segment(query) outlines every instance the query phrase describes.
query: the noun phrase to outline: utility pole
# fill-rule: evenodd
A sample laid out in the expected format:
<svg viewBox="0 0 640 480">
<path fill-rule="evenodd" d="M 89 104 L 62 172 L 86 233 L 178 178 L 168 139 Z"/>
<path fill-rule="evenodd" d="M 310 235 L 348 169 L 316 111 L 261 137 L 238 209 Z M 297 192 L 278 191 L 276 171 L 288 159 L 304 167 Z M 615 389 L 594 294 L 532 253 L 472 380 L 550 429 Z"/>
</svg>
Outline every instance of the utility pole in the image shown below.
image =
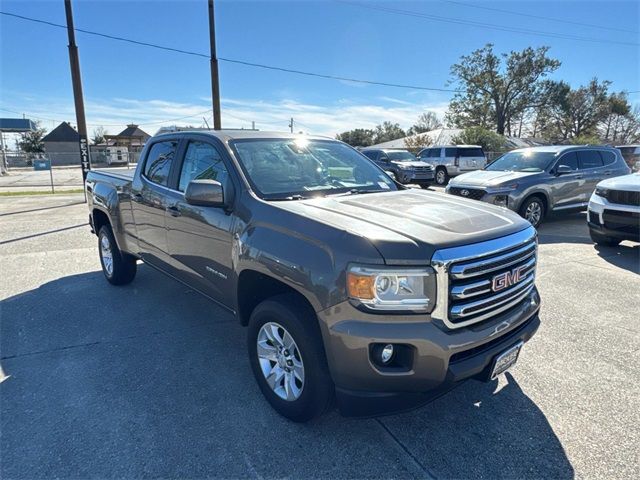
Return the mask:
<svg viewBox="0 0 640 480">
<path fill-rule="evenodd" d="M 294 125 L 294 121 L 293 117 L 291 117 L 289 125 L 288 125 L 290 128 L 291 133 L 293 133 Z"/>
<path fill-rule="evenodd" d="M 83 179 L 83 184 L 86 179 L 87 173 L 90 169 L 90 162 L 87 131 L 84 106 L 82 85 L 81 78 L 78 51 L 75 40 L 75 34 L 72 9 L 71 0 L 65 0 L 65 7 L 67 26 L 69 55 L 72 81 L 77 124 L 79 137 L 80 156 Z"/>
<path fill-rule="evenodd" d="M 215 29 L 214 8 L 214 4 L 213 0 L 208 0 L 209 31 L 210 35 L 210 53 L 212 96 L 214 130 L 221 130 L 220 92 L 218 68 L 218 61 L 216 51 Z"/>
</svg>

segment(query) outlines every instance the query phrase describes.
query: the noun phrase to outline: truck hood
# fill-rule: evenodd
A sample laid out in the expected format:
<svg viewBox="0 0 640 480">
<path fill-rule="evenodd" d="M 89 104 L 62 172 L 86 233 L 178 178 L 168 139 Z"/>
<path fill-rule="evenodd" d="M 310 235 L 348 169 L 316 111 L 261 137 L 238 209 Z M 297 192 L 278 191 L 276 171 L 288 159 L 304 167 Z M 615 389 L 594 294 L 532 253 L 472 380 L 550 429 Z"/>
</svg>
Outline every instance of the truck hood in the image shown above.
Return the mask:
<svg viewBox="0 0 640 480">
<path fill-rule="evenodd" d="M 380 253 L 387 264 L 427 264 L 436 250 L 453 246 L 465 245 L 501 237 L 527 228 L 531 225 L 519 216 L 507 209 L 442 193 L 413 189 L 399 191 L 331 197 L 289 202 L 270 202 L 278 207 L 341 230 L 367 239 Z"/>
<path fill-rule="evenodd" d="M 450 185 L 455 186 L 476 186 L 491 187 L 510 183 L 523 178 L 538 175 L 543 172 L 523 172 L 501 171 L 478 170 L 459 175 L 450 181 Z"/>
<path fill-rule="evenodd" d="M 597 186 L 615 190 L 619 190 L 632 191 L 636 192 L 640 191 L 640 173 L 634 173 L 632 174 L 626 175 L 607 179 L 599 182 Z"/>
</svg>

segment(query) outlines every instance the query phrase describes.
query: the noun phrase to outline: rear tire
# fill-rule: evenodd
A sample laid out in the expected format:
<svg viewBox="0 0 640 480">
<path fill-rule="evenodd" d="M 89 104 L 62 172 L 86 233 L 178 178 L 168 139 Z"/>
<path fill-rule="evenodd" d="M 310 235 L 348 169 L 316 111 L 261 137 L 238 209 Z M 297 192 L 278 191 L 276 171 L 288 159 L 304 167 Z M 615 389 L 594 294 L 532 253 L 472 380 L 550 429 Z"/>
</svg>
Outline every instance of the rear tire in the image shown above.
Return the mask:
<svg viewBox="0 0 640 480">
<path fill-rule="evenodd" d="M 447 171 L 445 167 L 437 167 L 435 173 L 435 183 L 440 186 L 444 186 L 445 185 L 449 182 L 449 178 L 450 178 Z"/>
<path fill-rule="evenodd" d="M 620 241 L 614 238 L 603 235 L 593 231 L 590 228 L 590 236 L 593 242 L 601 246 L 615 247 L 615 246 L 619 245 Z"/>
<path fill-rule="evenodd" d="M 248 349 L 251 366 L 257 382 L 265 398 L 278 413 L 287 418 L 296 422 L 306 422 L 321 415 L 330 408 L 334 395 L 334 387 L 330 375 L 315 312 L 294 294 L 283 294 L 261 302 L 254 310 L 251 315 L 248 328 Z"/>
<path fill-rule="evenodd" d="M 102 270 L 105 277 L 112 285 L 124 285 L 130 283 L 135 277 L 137 270 L 137 262 L 136 258 L 129 254 L 122 252 L 118 247 L 111 228 L 109 225 L 105 225 L 100 228 L 98 235 L 98 244 Z"/>
<path fill-rule="evenodd" d="M 531 223 L 536 228 L 541 224 L 543 219 L 545 215 L 545 205 L 543 200 L 538 196 L 532 196 L 525 200 L 520 209 L 519 212 L 520 215 Z"/>
</svg>

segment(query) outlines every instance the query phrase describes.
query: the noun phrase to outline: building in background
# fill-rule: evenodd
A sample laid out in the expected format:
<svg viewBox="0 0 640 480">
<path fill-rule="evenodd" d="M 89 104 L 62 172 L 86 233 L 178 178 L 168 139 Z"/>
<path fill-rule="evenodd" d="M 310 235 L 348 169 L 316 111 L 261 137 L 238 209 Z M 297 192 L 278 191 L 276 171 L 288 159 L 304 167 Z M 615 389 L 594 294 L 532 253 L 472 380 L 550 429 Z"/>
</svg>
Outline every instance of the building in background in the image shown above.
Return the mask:
<svg viewBox="0 0 640 480">
<path fill-rule="evenodd" d="M 80 165 L 80 159 L 79 136 L 78 132 L 73 128 L 69 122 L 63 122 L 50 132 L 42 139 L 46 155 L 51 161 L 52 166 L 67 165 Z"/>
</svg>

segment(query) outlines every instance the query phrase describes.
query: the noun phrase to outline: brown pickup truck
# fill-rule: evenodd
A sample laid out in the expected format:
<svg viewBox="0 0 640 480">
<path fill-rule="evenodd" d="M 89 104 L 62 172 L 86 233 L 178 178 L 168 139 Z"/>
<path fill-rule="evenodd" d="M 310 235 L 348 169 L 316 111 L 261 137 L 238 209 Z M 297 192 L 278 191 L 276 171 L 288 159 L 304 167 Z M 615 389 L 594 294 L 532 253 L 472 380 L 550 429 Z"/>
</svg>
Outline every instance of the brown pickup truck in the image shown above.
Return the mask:
<svg viewBox="0 0 640 480">
<path fill-rule="evenodd" d="M 102 268 L 107 281 L 119 286 L 133 281 L 139 260 L 198 291 L 235 315 L 248 330 L 248 353 L 255 378 L 268 402 L 281 414 L 296 421 L 309 421 L 336 403 L 344 414 L 369 416 L 422 404 L 467 379 L 491 380 L 514 364 L 522 346 L 538 330 L 540 298 L 534 283 L 537 255 L 536 230 L 525 220 L 505 208 L 426 190 L 407 188 L 392 180 L 380 167 L 344 143 L 321 137 L 250 131 L 172 132 L 149 139 L 134 173 L 99 170 L 90 172 L 86 183 L 91 225 L 97 235 Z"/>
</svg>

